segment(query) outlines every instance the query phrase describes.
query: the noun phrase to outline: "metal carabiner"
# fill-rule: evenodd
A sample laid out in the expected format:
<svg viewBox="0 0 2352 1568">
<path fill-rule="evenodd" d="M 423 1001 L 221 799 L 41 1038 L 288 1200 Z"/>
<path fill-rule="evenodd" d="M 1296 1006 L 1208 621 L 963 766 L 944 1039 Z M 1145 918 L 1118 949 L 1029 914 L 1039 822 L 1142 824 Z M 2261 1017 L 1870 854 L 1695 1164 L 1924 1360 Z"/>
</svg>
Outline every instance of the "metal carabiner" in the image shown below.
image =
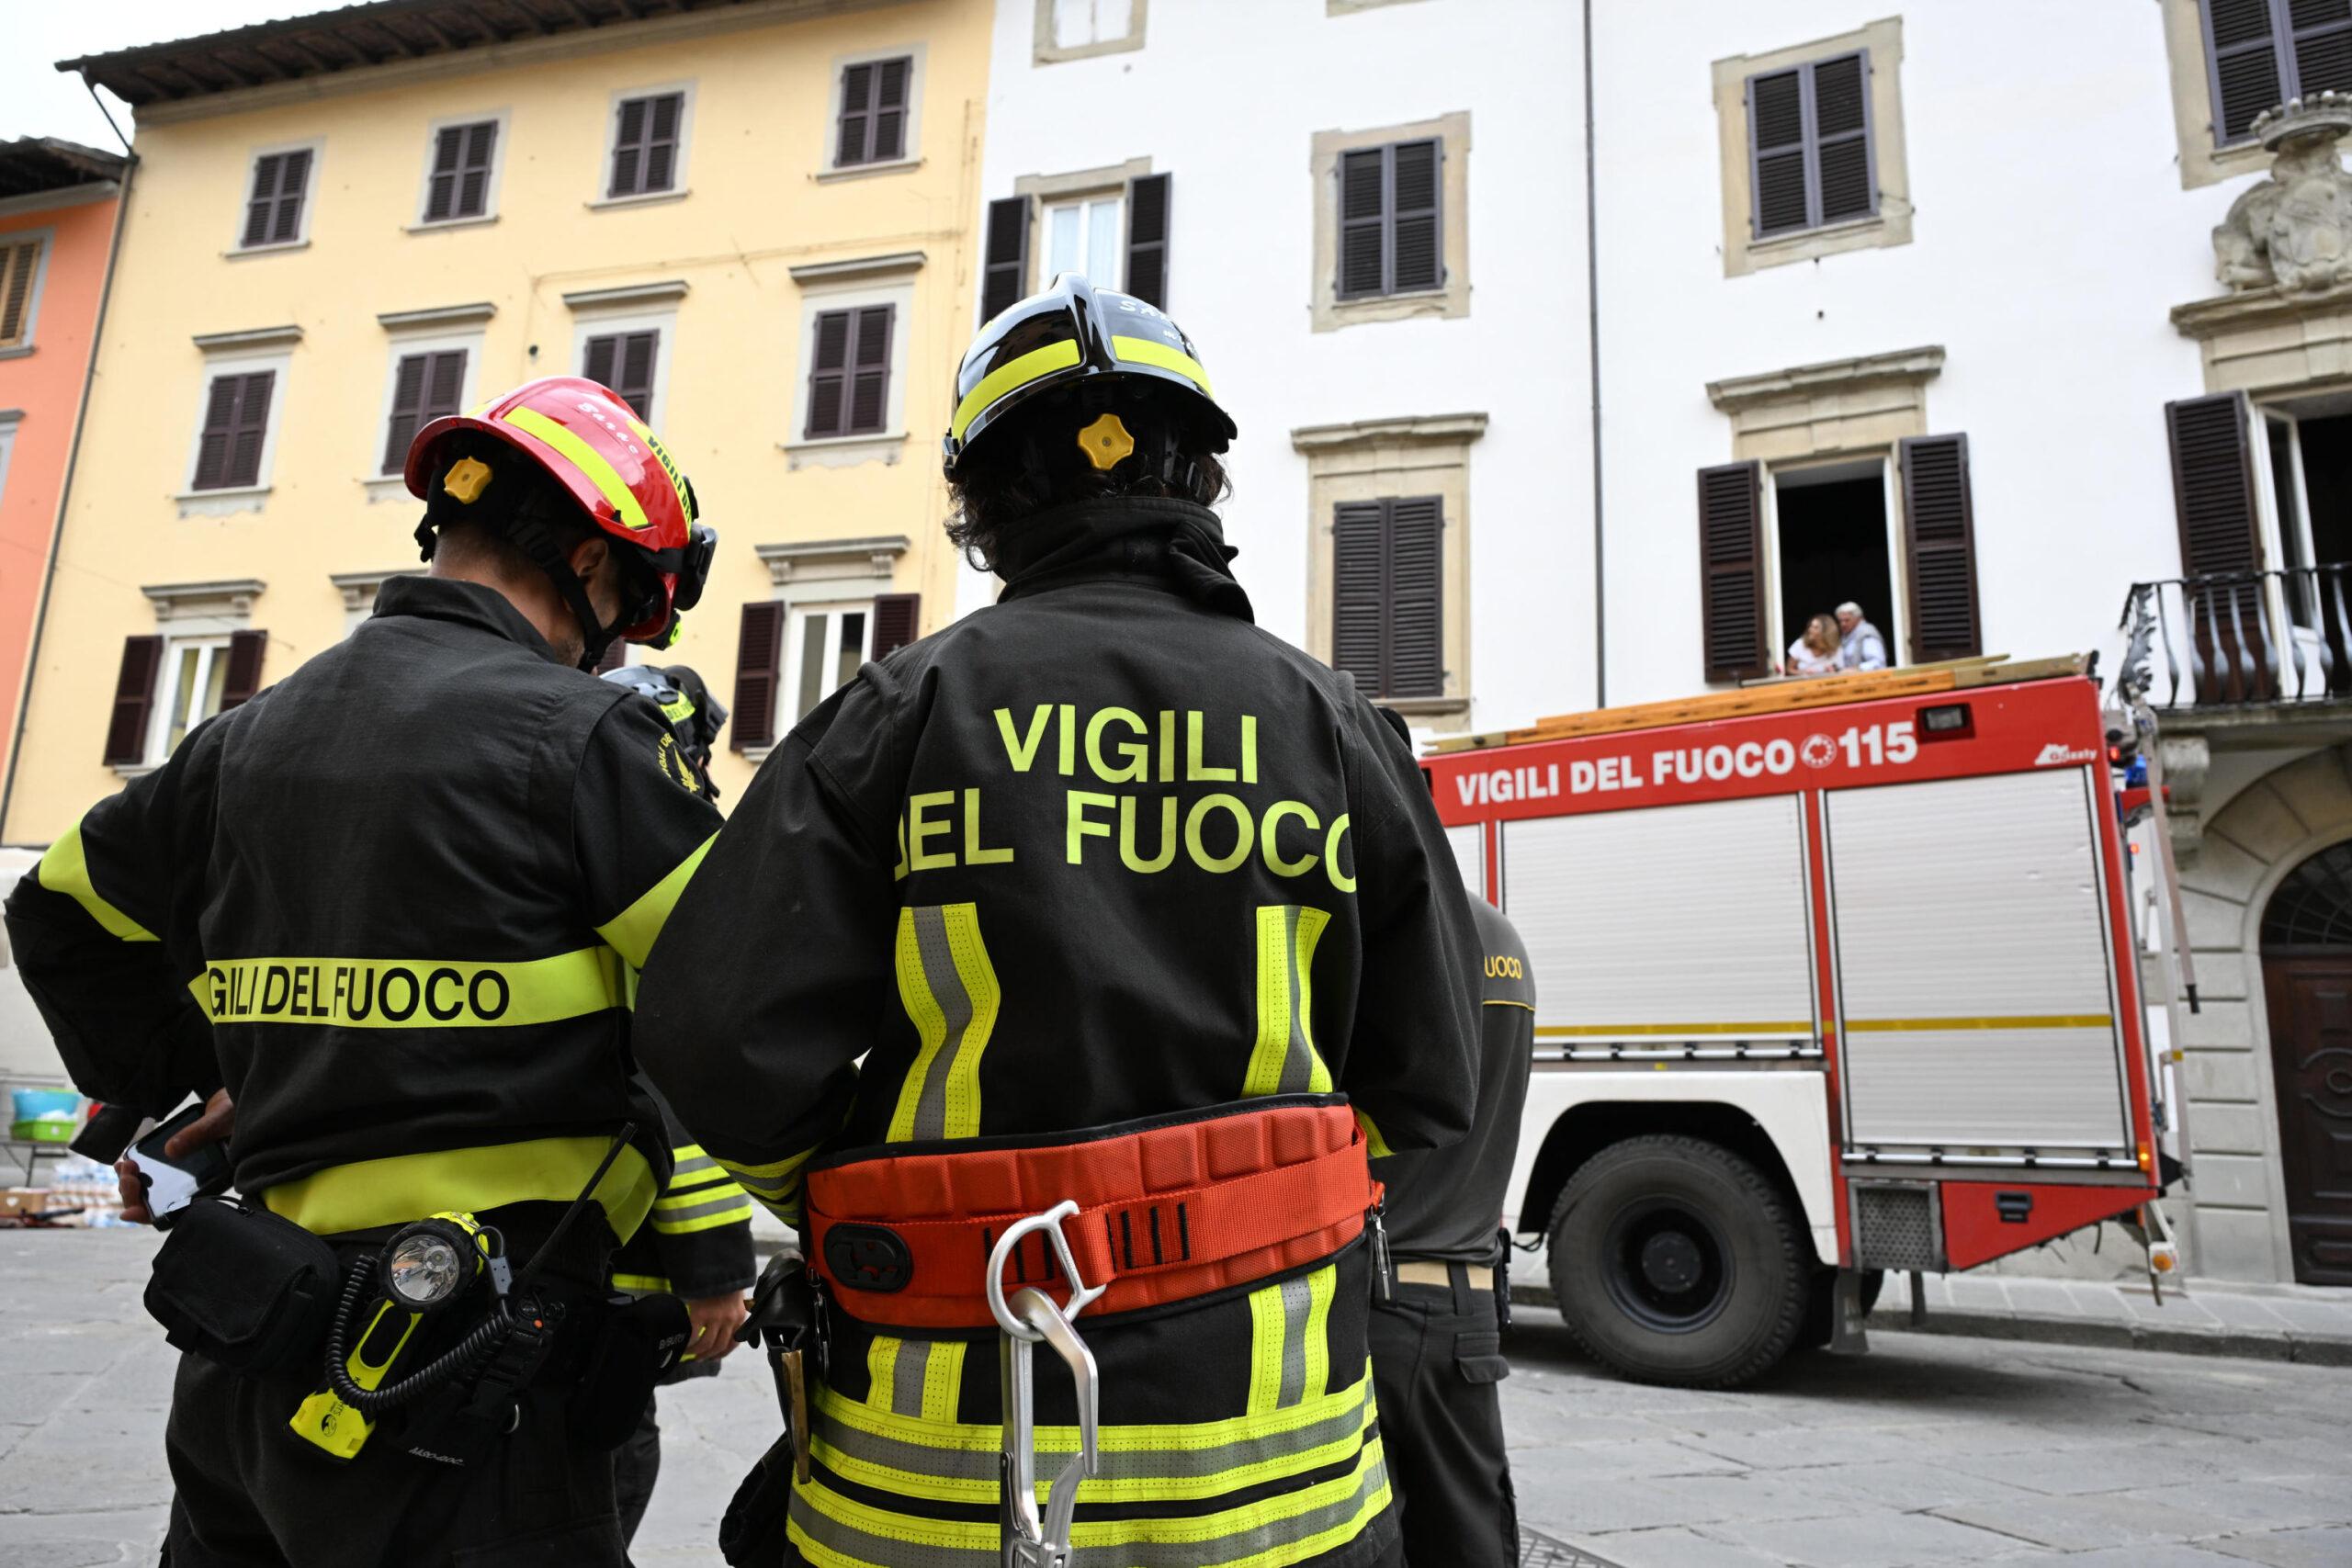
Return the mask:
<svg viewBox="0 0 2352 1568">
<path fill-rule="evenodd" d="M 1067 1568 L 1071 1559 L 1070 1533 L 1080 1483 L 1098 1471 L 1099 1385 L 1095 1360 L 1069 1321 L 1102 1293 L 1102 1287 L 1087 1288 L 1059 1225 L 1080 1211 L 1075 1201 L 1065 1201 L 1044 1213 L 1024 1219 L 1007 1231 L 992 1249 L 985 1290 L 991 1312 L 1002 1332 L 1000 1359 L 1004 1419 L 1001 1454 L 1003 1562 L 1007 1568 Z M 1060 1356 L 1073 1378 L 1080 1445 L 1052 1479 L 1043 1517 L 1037 1509 L 1034 1354 L 1036 1344 L 1046 1343 Z M 1072 1289 L 1067 1309 L 1033 1286 L 1018 1289 L 1008 1301 L 1002 1290 L 1002 1270 L 1022 1238 L 1039 1230 L 1047 1232 Z"/>
</svg>

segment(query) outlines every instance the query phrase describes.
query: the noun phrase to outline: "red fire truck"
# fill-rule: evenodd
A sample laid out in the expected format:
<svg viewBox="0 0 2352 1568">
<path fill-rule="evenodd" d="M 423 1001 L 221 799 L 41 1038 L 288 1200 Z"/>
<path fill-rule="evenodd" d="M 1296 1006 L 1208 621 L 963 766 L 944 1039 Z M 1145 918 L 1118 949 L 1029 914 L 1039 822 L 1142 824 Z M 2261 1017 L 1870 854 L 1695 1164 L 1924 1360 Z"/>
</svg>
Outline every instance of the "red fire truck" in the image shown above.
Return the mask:
<svg viewBox="0 0 2352 1568">
<path fill-rule="evenodd" d="M 2160 1226 L 2156 1100 L 2163 1078 L 2147 1048 L 2119 795 L 2098 688 L 2075 660 L 2036 666 L 1886 671 L 1573 716 L 1430 757 L 1424 764 L 1470 887 L 1507 911 L 1524 939 L 1537 991 L 1536 1058 L 1513 1183 L 1518 1230 L 1543 1233 L 1558 1304 L 1572 1332 L 1602 1362 L 1642 1380 L 1724 1387 L 1754 1378 L 1804 1339 L 1850 1346 L 1883 1271 L 1964 1269 L 2111 1218 Z"/>
</svg>

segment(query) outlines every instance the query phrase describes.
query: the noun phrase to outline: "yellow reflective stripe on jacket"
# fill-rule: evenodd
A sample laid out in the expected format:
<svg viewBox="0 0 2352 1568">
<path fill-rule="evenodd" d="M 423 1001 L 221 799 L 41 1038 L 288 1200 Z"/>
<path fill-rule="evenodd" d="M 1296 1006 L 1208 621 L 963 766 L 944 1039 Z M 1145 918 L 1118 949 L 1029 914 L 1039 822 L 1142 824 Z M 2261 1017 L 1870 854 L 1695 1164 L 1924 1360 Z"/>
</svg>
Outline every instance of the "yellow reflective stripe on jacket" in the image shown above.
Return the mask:
<svg viewBox="0 0 2352 1568">
<path fill-rule="evenodd" d="M 1346 1461 L 1358 1450 L 1376 1412 L 1368 1372 L 1347 1387 L 1280 1410 L 1210 1422 L 1103 1427 L 1097 1473 L 1083 1483 L 1082 1501 L 1122 1504 L 1196 1501 L 1316 1472 Z M 860 1403 L 820 1384 L 813 1393 L 813 1454 L 828 1468 L 850 1481 L 909 1497 L 948 1503 L 989 1503 L 999 1496 L 1001 1431 L 996 1425 L 956 1422 L 951 1404 L 938 1416 L 896 1413 L 876 1402 Z M 1076 1427 L 1040 1427 L 1036 1442 L 1041 1461 L 1076 1451 Z"/>
<path fill-rule="evenodd" d="M 687 1145 L 673 1149 L 673 1166 L 671 1177 L 664 1190 L 666 1194 L 728 1181 L 727 1174 L 718 1162 L 698 1145 Z"/>
<path fill-rule="evenodd" d="M 335 957 L 265 957 L 218 961 L 188 983 L 199 1006 L 213 1023 L 321 1024 L 354 1028 L 510 1027 L 563 1021 L 626 1005 L 628 995 L 615 952 L 599 946 L 537 960 L 495 963 L 432 959 L 368 959 Z"/>
<path fill-rule="evenodd" d="M 1252 1320 L 1252 1353 L 1248 1410 L 1254 1415 L 1294 1406 L 1323 1395 L 1329 1376 L 1329 1314 L 1336 1285 L 1336 1267 L 1327 1267 L 1256 1290 L 1248 1296 Z"/>
<path fill-rule="evenodd" d="M 867 1365 L 869 1380 L 865 1406 L 873 1411 L 929 1423 L 954 1423 L 967 1344 L 960 1340 L 904 1339 L 888 1336 L 876 1336 L 869 1343 Z"/>
<path fill-rule="evenodd" d="M 1022 355 L 991 370 L 960 400 L 951 423 L 950 437 L 958 440 L 978 413 L 1000 397 L 1050 372 L 1080 364 L 1082 355 L 1078 343 L 1073 339 L 1045 345 Z"/>
<path fill-rule="evenodd" d="M 1353 1110 L 1354 1118 L 1365 1137 L 1367 1148 L 1367 1158 L 1378 1158 L 1389 1156 L 1395 1152 L 1388 1145 L 1372 1117 L 1359 1107 Z"/>
<path fill-rule="evenodd" d="M 611 1145 L 607 1137 L 582 1135 L 379 1158 L 338 1166 L 270 1187 L 260 1194 L 269 1210 L 321 1235 L 398 1224 L 444 1211 L 480 1213 L 513 1202 L 544 1201 L 568 1204 L 577 1196 Z M 617 1239 L 625 1241 L 639 1229 L 654 1201 L 656 1181 L 650 1164 L 638 1148 L 625 1145 L 593 1193 Z"/>
<path fill-rule="evenodd" d="M 598 933 L 617 951 L 631 968 L 641 970 L 671 912 L 718 837 L 715 833 L 612 920 L 596 928 Z"/>
<path fill-rule="evenodd" d="M 1386 1508 L 1392 1497 L 1382 1443 L 1376 1436 L 1361 1447 L 1353 1466 L 1315 1484 L 1205 1515 L 1077 1520 L 1070 1532 L 1077 1568 L 1193 1568 L 1211 1562 L 1225 1568 L 1283 1568 L 1324 1554 L 1353 1540 Z M 885 1561 L 899 1568 L 991 1568 L 1001 1557 L 997 1523 L 904 1514 L 847 1497 L 818 1479 L 793 1490 L 787 1535 L 807 1560 L 824 1568 L 859 1568 Z M 1080 1507 L 1085 1507 L 1092 1481 L 1080 1485 Z"/>
<path fill-rule="evenodd" d="M 532 408 L 517 407 L 501 416 L 504 422 L 534 436 L 554 449 L 588 479 L 615 508 L 623 525 L 634 532 L 650 527 L 650 521 L 641 504 L 611 463 L 578 434 Z"/>
<path fill-rule="evenodd" d="M 814 1147 L 782 1160 L 761 1165 L 738 1164 L 719 1156 L 718 1163 L 743 1190 L 790 1225 L 801 1223 L 801 1169 L 817 1152 Z"/>
<path fill-rule="evenodd" d="M 920 1050 L 904 1080 L 888 1135 L 892 1142 L 970 1137 L 979 1133 L 981 1113 L 978 1072 L 1001 1002 L 999 984 L 980 932 L 975 903 L 902 908 L 896 944 L 897 982 L 902 1003 L 921 1039 Z"/>
<path fill-rule="evenodd" d="M 1257 909 L 1258 1034 L 1241 1089 L 1244 1098 L 1292 1092 L 1329 1092 L 1333 1081 L 1312 1040 L 1312 964 L 1317 942 L 1330 918 L 1326 911 L 1305 906 L 1262 906 Z"/>
<path fill-rule="evenodd" d="M 666 1294 L 672 1292 L 671 1281 L 665 1276 L 628 1273 L 616 1271 L 610 1279 L 615 1289 L 637 1294 Z"/>
<path fill-rule="evenodd" d="M 1204 396 L 1213 396 L 1207 373 L 1198 361 L 1176 348 L 1153 339 L 1114 335 L 1112 344 L 1114 358 L 1126 362 L 1146 364 L 1177 372 L 1194 382 Z"/>
<path fill-rule="evenodd" d="M 103 897 L 92 883 L 78 822 L 48 848 L 38 863 L 39 883 L 43 889 L 71 897 L 109 934 L 123 942 L 155 942 L 160 939 Z"/>
</svg>

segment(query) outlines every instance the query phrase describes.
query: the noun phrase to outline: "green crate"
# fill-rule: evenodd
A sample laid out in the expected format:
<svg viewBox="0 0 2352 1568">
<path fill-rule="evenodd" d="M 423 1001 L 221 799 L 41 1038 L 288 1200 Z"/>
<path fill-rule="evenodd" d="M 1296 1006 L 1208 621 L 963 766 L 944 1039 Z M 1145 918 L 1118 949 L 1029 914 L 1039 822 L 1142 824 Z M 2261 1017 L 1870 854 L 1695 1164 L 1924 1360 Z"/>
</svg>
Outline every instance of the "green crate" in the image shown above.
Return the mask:
<svg viewBox="0 0 2352 1568">
<path fill-rule="evenodd" d="M 14 1121 L 11 1125 L 11 1137 L 21 1142 L 61 1145 L 69 1143 L 78 1131 L 78 1122 L 73 1119 L 56 1118 L 35 1118 Z"/>
</svg>

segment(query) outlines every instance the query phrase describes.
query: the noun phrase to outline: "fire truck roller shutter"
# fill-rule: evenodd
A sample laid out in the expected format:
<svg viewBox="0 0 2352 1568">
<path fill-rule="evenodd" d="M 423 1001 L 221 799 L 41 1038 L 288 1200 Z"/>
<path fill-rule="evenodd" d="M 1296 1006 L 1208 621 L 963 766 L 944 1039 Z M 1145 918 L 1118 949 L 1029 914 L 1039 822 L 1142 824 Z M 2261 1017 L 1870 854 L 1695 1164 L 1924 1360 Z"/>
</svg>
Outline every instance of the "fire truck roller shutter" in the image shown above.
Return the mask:
<svg viewBox="0 0 2352 1568">
<path fill-rule="evenodd" d="M 1849 1140 L 1857 1145 L 2117 1152 L 2131 1156 L 2125 1072 L 2101 884 L 2104 877 L 2089 770 L 2069 768 L 1831 791 L 1826 814 Z"/>
<path fill-rule="evenodd" d="M 1455 855 L 1466 889 L 1474 897 L 1487 897 L 1486 877 L 1485 827 L 1475 823 L 1452 827 L 1445 829 L 1447 840 Z"/>
<path fill-rule="evenodd" d="M 1582 1055 L 1613 1044 L 1647 1049 L 1688 1043 L 1772 1041 L 1810 1050 L 1817 1044 L 1809 906 L 1799 795 L 1791 794 L 1506 822 L 1502 827 L 1503 906 L 1521 933 L 1535 973 L 1568 978 L 1538 988 L 1538 1060 L 1564 1047 Z"/>
</svg>

